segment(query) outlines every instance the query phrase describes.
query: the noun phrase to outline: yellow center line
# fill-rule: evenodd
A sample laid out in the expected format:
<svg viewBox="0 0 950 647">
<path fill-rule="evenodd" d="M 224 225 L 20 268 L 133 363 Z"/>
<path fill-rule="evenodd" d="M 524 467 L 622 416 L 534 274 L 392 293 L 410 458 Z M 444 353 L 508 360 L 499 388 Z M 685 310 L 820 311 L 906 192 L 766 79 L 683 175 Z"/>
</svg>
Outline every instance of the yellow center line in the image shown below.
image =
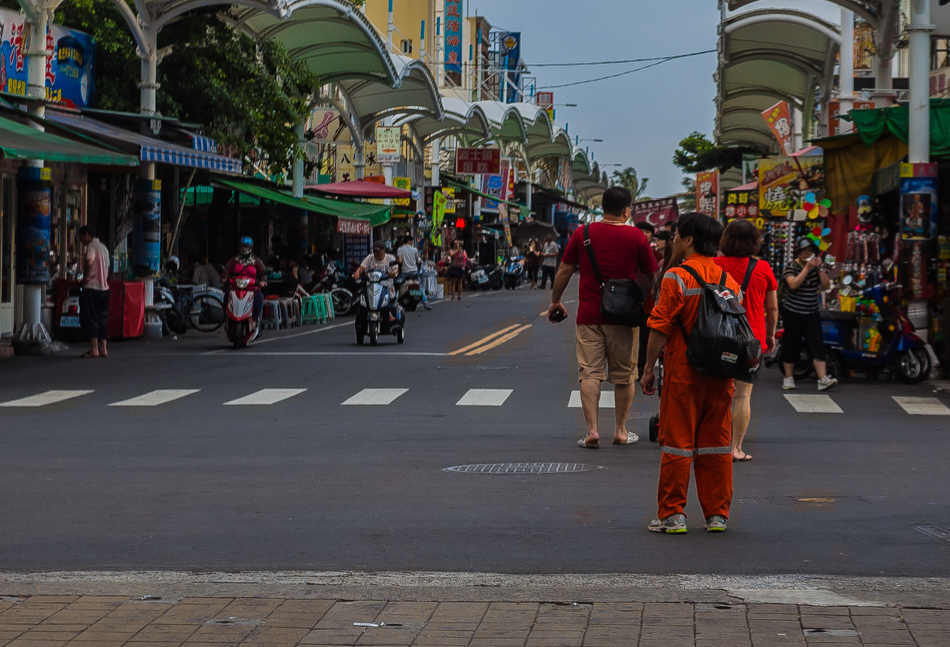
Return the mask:
<svg viewBox="0 0 950 647">
<path fill-rule="evenodd" d="M 448 353 L 447 355 L 452 356 L 461 354 L 471 350 L 485 343 L 489 342 L 493 339 L 519 326 L 519 324 L 514 324 L 489 335 L 472 344 Z"/>
<path fill-rule="evenodd" d="M 498 338 L 494 341 L 488 344 L 466 353 L 466 356 L 471 356 L 483 353 L 489 350 L 509 341 L 517 336 L 522 332 L 533 326 L 531 323 L 520 327 Z"/>
</svg>

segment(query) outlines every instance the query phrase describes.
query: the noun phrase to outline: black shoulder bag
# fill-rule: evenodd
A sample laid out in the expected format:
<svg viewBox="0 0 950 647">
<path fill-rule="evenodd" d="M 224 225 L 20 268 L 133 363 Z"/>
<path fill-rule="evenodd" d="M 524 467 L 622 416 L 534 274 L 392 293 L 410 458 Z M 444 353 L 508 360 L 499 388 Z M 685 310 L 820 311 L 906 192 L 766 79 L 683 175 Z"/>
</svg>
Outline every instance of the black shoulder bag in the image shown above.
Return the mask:
<svg viewBox="0 0 950 647">
<path fill-rule="evenodd" d="M 746 292 L 751 281 L 754 269 L 758 261 L 758 260 L 752 257 L 749 257 L 746 273 L 740 288 L 739 298 L 741 303 L 745 303 Z"/>
<path fill-rule="evenodd" d="M 646 320 L 643 305 L 643 297 L 642 292 L 633 279 L 614 279 L 604 282 L 600 270 L 593 252 L 589 235 L 589 223 L 583 229 L 583 242 L 589 258 L 595 278 L 601 289 L 602 295 L 600 312 L 601 316 L 613 323 L 633 327 L 641 326 Z"/>
</svg>

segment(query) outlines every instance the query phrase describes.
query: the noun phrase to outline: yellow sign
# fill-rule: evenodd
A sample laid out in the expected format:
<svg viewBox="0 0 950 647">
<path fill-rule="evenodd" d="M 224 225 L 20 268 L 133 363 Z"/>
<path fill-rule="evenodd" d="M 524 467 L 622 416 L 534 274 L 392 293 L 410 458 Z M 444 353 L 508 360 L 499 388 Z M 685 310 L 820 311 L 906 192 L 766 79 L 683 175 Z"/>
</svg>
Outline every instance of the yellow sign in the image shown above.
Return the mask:
<svg viewBox="0 0 950 647">
<path fill-rule="evenodd" d="M 441 190 L 446 200 L 445 209 L 446 214 L 456 214 L 455 187 L 446 187 Z"/>
<path fill-rule="evenodd" d="M 393 186 L 402 190 L 411 191 L 411 178 L 405 177 L 397 177 L 393 179 Z M 411 198 L 406 198 L 404 199 L 394 199 L 392 204 L 396 206 L 411 207 Z"/>
</svg>

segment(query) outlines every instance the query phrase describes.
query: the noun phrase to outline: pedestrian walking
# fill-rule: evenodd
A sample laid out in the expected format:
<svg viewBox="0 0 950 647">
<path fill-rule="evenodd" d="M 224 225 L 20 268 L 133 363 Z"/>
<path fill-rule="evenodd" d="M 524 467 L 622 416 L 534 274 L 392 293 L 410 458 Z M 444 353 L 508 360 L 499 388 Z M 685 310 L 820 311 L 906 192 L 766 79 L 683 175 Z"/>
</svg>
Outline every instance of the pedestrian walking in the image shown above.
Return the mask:
<svg viewBox="0 0 950 647">
<path fill-rule="evenodd" d="M 702 374 L 694 370 L 687 359 L 687 338 L 697 321 L 706 290 L 697 277 L 706 283 L 722 285 L 734 294 L 739 294 L 739 285 L 712 260 L 718 251 L 723 228 L 716 220 L 703 214 L 690 213 L 681 217 L 672 244 L 674 257 L 684 263 L 669 270 L 663 277 L 658 300 L 648 321 L 650 332 L 645 371 L 640 381 L 644 395 L 655 395 L 657 387 L 654 367 L 660 354 L 664 350 L 664 379 L 661 397 L 658 439 L 662 453 L 658 491 L 658 514 L 648 527 L 651 532 L 684 534 L 687 530 L 684 510 L 687 500 L 691 470 L 695 472 L 697 493 L 706 522 L 707 531 L 720 532 L 726 529 L 733 492 L 731 435 L 734 380 Z"/>
<path fill-rule="evenodd" d="M 86 249 L 83 258 L 83 272 L 82 289 L 80 295 L 80 320 L 81 326 L 89 341 L 90 348 L 79 357 L 85 358 L 107 357 L 107 335 L 110 295 L 108 281 L 108 270 L 110 262 L 109 252 L 105 245 L 97 238 L 93 227 L 86 225 L 79 228 L 79 237 Z"/>
<path fill-rule="evenodd" d="M 809 349 L 818 378 L 818 391 L 824 391 L 836 385 L 838 380 L 828 375 L 820 318 L 820 290 L 830 288 L 830 279 L 821 268 L 822 263 L 817 246 L 809 238 L 803 238 L 798 244 L 798 254 L 794 262 L 783 273 L 782 280 L 786 287 L 781 305 L 784 328 L 781 352 L 784 374 L 783 389 L 792 390 L 797 388 L 793 375 L 794 367 L 798 360 L 803 344 Z"/>
<path fill-rule="evenodd" d="M 462 286 L 466 269 L 468 264 L 468 257 L 465 251 L 462 247 L 461 241 L 457 240 L 453 242 L 452 249 L 449 255 L 450 260 L 448 274 L 449 293 L 452 295 L 450 300 L 462 300 Z"/>
<path fill-rule="evenodd" d="M 541 252 L 536 239 L 530 239 L 528 248 L 525 254 L 525 268 L 533 290 L 537 289 L 538 276 L 541 265 Z"/>
<path fill-rule="evenodd" d="M 555 278 L 555 273 L 557 266 L 557 257 L 561 249 L 554 240 L 553 235 L 548 235 L 542 251 L 541 278 L 541 289 L 546 289 L 549 278 L 553 289 Z"/>
<path fill-rule="evenodd" d="M 586 436 L 577 443 L 581 448 L 599 448 L 598 418 L 601 383 L 606 380 L 614 384 L 615 412 L 614 444 L 632 444 L 638 440 L 637 434 L 626 430 L 626 422 L 634 397 L 637 375 L 638 329 L 634 326 L 618 324 L 601 315 L 602 284 L 613 279 L 635 279 L 639 272 L 651 274 L 656 270 L 656 262 L 641 230 L 625 225 L 630 215 L 632 196 L 628 188 L 610 187 L 603 193 L 604 220 L 578 229 L 569 240 L 554 282 L 548 317 L 554 322 L 568 316 L 561 299 L 576 269 L 580 268 L 579 299 L 576 326 L 576 352 L 582 405 L 587 427 Z M 589 237 L 590 246 L 585 249 L 585 229 Z M 592 265 L 590 253 L 595 259 L 597 269 Z M 602 281 L 596 280 L 598 268 Z"/>
<path fill-rule="evenodd" d="M 727 272 L 739 284 L 742 291 L 742 304 L 746 311 L 746 316 L 753 333 L 763 349 L 770 350 L 775 347 L 775 334 L 778 317 L 777 283 L 771 267 L 766 261 L 754 258 L 761 245 L 761 236 L 758 229 L 749 221 L 737 219 L 726 225 L 720 244 L 721 256 L 715 258 L 716 264 Z M 753 384 L 751 380 L 736 379 L 732 416 L 732 448 L 733 462 L 744 462 L 752 460 L 752 456 L 744 452 L 742 445 L 751 417 L 751 395 Z"/>
</svg>

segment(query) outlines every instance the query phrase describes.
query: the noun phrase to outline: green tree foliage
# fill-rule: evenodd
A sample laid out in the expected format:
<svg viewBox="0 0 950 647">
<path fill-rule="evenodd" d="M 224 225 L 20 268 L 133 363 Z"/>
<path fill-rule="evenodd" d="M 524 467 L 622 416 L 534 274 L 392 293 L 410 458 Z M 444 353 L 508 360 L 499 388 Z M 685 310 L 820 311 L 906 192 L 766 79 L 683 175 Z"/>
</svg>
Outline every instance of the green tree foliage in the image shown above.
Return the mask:
<svg viewBox="0 0 950 647">
<path fill-rule="evenodd" d="M 695 173 L 715 169 L 723 171 L 733 168 L 740 168 L 744 154 L 754 153 L 758 154 L 762 152 L 751 147 L 729 146 L 718 146 L 708 139 L 704 134 L 694 131 L 681 141 L 673 156 L 673 163 L 687 173 Z"/>
<path fill-rule="evenodd" d="M 624 187 L 630 190 L 634 201 L 647 198 L 643 195 L 648 182 L 648 178 L 639 178 L 636 170 L 632 167 L 627 167 L 621 170 L 614 171 L 612 175 L 613 180 L 616 185 Z"/>
</svg>

